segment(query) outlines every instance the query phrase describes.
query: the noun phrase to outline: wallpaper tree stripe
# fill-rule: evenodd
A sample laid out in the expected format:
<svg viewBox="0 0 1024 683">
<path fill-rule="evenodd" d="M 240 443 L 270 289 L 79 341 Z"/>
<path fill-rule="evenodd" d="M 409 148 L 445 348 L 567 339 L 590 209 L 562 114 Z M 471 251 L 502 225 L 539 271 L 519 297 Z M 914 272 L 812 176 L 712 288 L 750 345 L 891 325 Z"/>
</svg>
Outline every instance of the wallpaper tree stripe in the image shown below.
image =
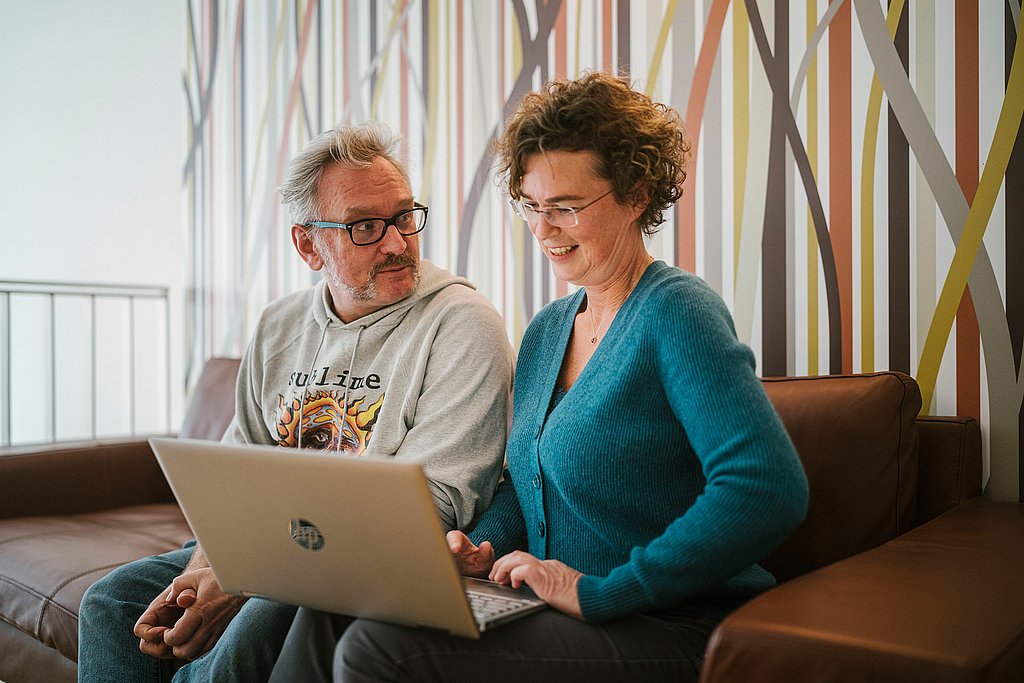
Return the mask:
<svg viewBox="0 0 1024 683">
<path fill-rule="evenodd" d="M 262 308 L 271 300 L 317 280 L 292 251 L 287 215 L 275 194 L 289 160 L 309 138 L 335 123 L 380 119 L 403 133 L 416 197 L 432 209 L 422 240 L 423 256 L 473 280 L 503 314 L 514 344 L 539 308 L 574 289 L 557 279 L 494 180 L 489 146 L 521 96 L 551 78 L 599 70 L 623 74 L 639 89 L 681 111 L 696 153 L 684 194 L 649 245 L 654 256 L 699 274 L 720 292 L 733 314 L 739 336 L 754 349 L 764 376 L 903 370 L 919 379 L 926 413 L 971 415 L 980 418 L 985 436 L 987 493 L 995 499 L 1018 500 L 1024 480 L 1022 348 L 1024 344 L 1024 55 L 1020 35 L 1020 0 L 566 0 L 284 0 L 257 4 L 236 0 L 189 0 L 182 85 L 189 145 L 182 178 L 191 258 L 187 335 L 193 375 L 210 354 L 240 354 Z"/>
</svg>

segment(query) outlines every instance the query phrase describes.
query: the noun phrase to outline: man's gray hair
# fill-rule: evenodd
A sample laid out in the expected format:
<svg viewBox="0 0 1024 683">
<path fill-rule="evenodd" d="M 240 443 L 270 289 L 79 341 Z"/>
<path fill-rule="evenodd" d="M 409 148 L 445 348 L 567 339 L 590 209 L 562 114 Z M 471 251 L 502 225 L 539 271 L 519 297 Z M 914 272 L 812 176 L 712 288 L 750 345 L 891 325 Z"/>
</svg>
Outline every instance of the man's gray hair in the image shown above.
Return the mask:
<svg viewBox="0 0 1024 683">
<path fill-rule="evenodd" d="M 375 121 L 361 124 L 345 124 L 331 129 L 310 140 L 300 154 L 291 161 L 284 181 L 278 189 L 282 198 L 282 203 L 288 205 L 292 223 L 300 225 L 322 219 L 318 193 L 318 185 L 324 169 L 334 162 L 350 168 L 365 168 L 370 166 L 376 158 L 381 157 L 391 162 L 408 182 L 408 173 L 399 156 L 402 138 L 385 124 Z"/>
</svg>

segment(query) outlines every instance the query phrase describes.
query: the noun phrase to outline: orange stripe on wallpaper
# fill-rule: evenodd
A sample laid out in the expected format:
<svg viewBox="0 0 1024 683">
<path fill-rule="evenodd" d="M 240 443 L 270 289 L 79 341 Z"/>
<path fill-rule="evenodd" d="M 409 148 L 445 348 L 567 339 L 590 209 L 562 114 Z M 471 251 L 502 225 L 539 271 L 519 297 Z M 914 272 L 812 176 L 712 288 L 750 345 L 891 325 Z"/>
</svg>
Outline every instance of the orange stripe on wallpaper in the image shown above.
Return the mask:
<svg viewBox="0 0 1024 683">
<path fill-rule="evenodd" d="M 850 3 L 845 3 L 837 13 L 830 25 L 828 34 L 829 52 L 829 203 L 830 233 L 839 285 L 842 338 L 841 342 L 842 372 L 847 373 L 853 372 L 852 333 L 853 286 L 852 281 L 852 139 L 851 32 L 852 7 Z"/>
<path fill-rule="evenodd" d="M 762 322 L 776 311 L 794 315 L 785 325 L 786 370 L 795 374 L 891 368 L 913 372 L 932 411 L 980 416 L 986 439 L 990 492 L 998 499 L 1018 498 L 1024 483 L 1019 356 L 1024 327 L 1022 207 L 1017 198 L 1024 162 L 1003 173 L 1012 158 L 1021 157 L 1024 92 L 1024 37 L 1018 39 L 1018 0 L 957 0 L 942 3 L 881 0 L 340 0 L 330 3 L 190 0 L 184 59 L 189 150 L 183 165 L 183 200 L 187 206 L 190 287 L 197 293 L 187 314 L 190 368 L 212 353 L 239 353 L 255 321 L 250 319 L 271 298 L 314 281 L 289 247 L 274 182 L 320 113 L 325 124 L 377 117 L 407 136 L 418 196 L 431 204 L 432 227 L 423 254 L 455 272 L 467 272 L 504 315 L 513 347 L 541 303 L 574 287 L 552 277 L 530 234 L 499 195 L 484 148 L 514 102 L 546 77 L 629 68 L 648 94 L 679 109 L 701 156 L 662 236 L 651 242 L 652 254 L 715 280 L 763 369 L 780 367 L 780 342 Z M 771 230 L 763 230 L 769 176 L 796 168 L 787 179 L 785 218 L 775 203 Z M 786 226 L 784 298 L 763 297 L 764 291 L 778 292 L 782 278 L 761 279 L 764 262 L 782 263 L 780 219 Z M 769 159 L 770 125 L 785 124 L 787 160 Z M 901 6 L 910 21 L 891 38 L 883 19 Z M 885 87 L 866 122 L 870 80 L 876 70 Z M 719 50 L 723 51 L 720 92 L 711 73 Z M 775 58 L 788 31 L 792 31 L 791 57 Z M 793 105 L 767 114 L 772 97 L 784 97 Z M 302 56 L 302 25 L 316 11 Z M 990 144 L 988 137 L 997 110 L 1000 117 Z M 708 190 L 722 181 L 722 197 Z M 389 44 L 400 51 L 386 62 Z M 789 12 L 788 28 L 776 25 Z"/>
<path fill-rule="evenodd" d="M 967 215 L 961 222 L 963 226 L 932 317 L 918 367 L 917 378 L 921 388 L 923 410 L 927 409 L 935 392 L 941 391 L 937 376 L 956 310 L 969 279 L 980 288 L 988 302 L 1002 303 L 987 255 L 979 259 L 984 250 L 983 239 L 988 228 L 1010 227 L 1006 235 L 1012 235 L 1014 225 L 993 224 L 993 210 L 1001 192 L 1024 114 L 1024 34 L 1018 33 L 1015 40 L 1006 88 L 997 123 L 974 200 Z M 998 310 L 994 324 L 1002 328 L 995 330 L 991 352 L 986 354 L 988 387 L 992 397 L 988 419 L 992 421 L 994 435 L 1004 438 L 1009 432 L 998 433 L 999 429 L 1015 429 L 1024 390 L 1014 368 L 1013 351 L 1002 336 L 1005 312 Z M 989 305 L 974 310 L 983 312 L 987 319 L 993 307 Z M 1019 260 L 1007 263 L 1009 271 L 1018 265 Z M 1008 480 L 1004 479 L 999 486 L 1005 486 Z M 1006 415 L 1008 409 L 1012 409 L 1013 415 Z M 955 187 L 953 191 L 959 193 L 961 188 Z M 998 495 L 1007 495 L 1005 489 Z M 990 318 L 987 325 L 994 325 Z M 1011 192 L 1008 197 L 1017 196 Z"/>
<path fill-rule="evenodd" d="M 568 50 L 566 8 L 566 4 L 561 2 L 554 26 L 554 49 L 555 71 L 554 76 L 558 78 L 568 78 L 570 75 L 567 70 L 567 54 Z"/>
<path fill-rule="evenodd" d="M 447 0 L 444 7 L 446 19 L 443 23 L 443 36 L 441 64 L 443 102 L 448 103 L 455 101 L 460 104 L 453 107 L 456 124 L 458 127 L 458 117 L 462 112 L 462 101 L 458 99 L 458 90 L 457 73 L 453 77 L 453 71 L 457 72 L 459 65 L 452 66 L 457 56 L 457 28 L 451 21 L 453 6 L 452 0 Z M 464 225 L 459 220 L 464 214 L 464 198 L 460 191 L 460 182 L 456 174 L 457 168 L 453 160 L 459 148 L 449 140 L 439 158 L 444 160 L 442 165 L 434 168 L 435 175 L 445 179 L 441 192 L 445 197 L 445 201 L 452 202 L 457 226 Z M 445 260 L 449 259 L 458 240 L 458 234 L 446 231 L 434 236 L 434 244 L 438 244 L 437 237 L 442 238 L 439 250 Z M 436 250 L 433 255 L 439 257 Z M 455 135 L 457 139 L 462 135 Z"/>
<path fill-rule="evenodd" d="M 729 4 L 728 0 L 714 0 L 709 12 L 697 61 L 695 66 L 685 119 L 686 131 L 691 143 L 692 159 L 688 185 L 680 201 L 680 208 L 677 214 L 679 221 L 677 228 L 677 266 L 693 273 L 696 269 L 696 193 L 695 188 L 697 175 L 695 165 L 699 143 L 702 117 Z"/>
<path fill-rule="evenodd" d="M 978 0 L 955 0 L 955 110 L 956 114 L 955 173 L 968 205 L 973 205 L 978 188 L 979 168 L 979 100 L 978 53 L 979 43 Z M 956 413 L 961 416 L 981 417 L 980 336 L 979 325 L 969 286 L 960 301 L 956 317 Z"/>
<path fill-rule="evenodd" d="M 560 6 L 554 27 L 554 40 L 555 76 L 561 78 L 568 78 L 567 65 L 568 46 L 567 33 L 567 12 L 566 5 L 563 1 Z M 566 282 L 558 278 L 554 278 L 555 282 L 555 296 L 560 298 L 568 294 L 568 287 Z"/>
<path fill-rule="evenodd" d="M 613 47 L 614 43 L 613 30 L 613 15 L 612 0 L 603 0 L 601 17 L 602 23 L 601 43 L 602 47 L 602 70 L 611 73 L 615 73 L 613 58 Z"/>
</svg>

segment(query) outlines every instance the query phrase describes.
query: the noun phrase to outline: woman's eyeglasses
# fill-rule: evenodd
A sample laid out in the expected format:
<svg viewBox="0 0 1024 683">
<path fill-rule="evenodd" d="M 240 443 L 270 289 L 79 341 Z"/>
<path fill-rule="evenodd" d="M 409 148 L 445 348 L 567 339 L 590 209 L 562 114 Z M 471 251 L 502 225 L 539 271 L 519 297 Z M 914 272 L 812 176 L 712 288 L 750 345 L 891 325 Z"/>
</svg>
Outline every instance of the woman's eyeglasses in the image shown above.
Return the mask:
<svg viewBox="0 0 1024 683">
<path fill-rule="evenodd" d="M 520 200 L 510 200 L 510 204 L 517 215 L 531 225 L 536 225 L 543 214 L 548 224 L 555 227 L 566 228 L 578 225 L 578 214 L 614 191 L 610 190 L 585 205 L 580 207 L 553 207 L 546 209 L 540 209 L 537 205 L 527 204 Z"/>
</svg>

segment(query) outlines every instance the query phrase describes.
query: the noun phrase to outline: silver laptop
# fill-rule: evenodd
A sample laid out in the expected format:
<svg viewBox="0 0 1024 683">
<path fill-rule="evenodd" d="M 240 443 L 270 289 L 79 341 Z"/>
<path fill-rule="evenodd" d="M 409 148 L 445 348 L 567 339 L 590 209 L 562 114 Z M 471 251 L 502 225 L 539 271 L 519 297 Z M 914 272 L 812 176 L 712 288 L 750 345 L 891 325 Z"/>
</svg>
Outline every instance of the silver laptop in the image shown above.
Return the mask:
<svg viewBox="0 0 1024 683">
<path fill-rule="evenodd" d="M 353 457 L 263 446 L 237 445 L 187 439 L 151 438 L 150 445 L 223 591 L 234 594 L 266 598 L 327 611 L 406 625 L 438 628 L 463 637 L 478 638 L 483 631 L 547 606 L 526 587 L 517 589 L 459 575 L 420 464 L 387 458 Z"/>
</svg>

